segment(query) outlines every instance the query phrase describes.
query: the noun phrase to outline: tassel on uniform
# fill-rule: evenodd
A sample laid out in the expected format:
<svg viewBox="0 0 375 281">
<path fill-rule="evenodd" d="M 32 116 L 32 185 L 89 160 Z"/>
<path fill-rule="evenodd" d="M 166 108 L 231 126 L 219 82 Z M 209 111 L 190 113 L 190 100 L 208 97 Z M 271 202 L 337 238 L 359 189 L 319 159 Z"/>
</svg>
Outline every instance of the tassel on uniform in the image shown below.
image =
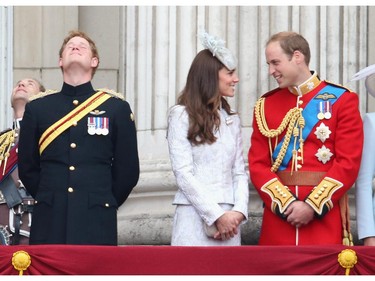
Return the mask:
<svg viewBox="0 0 375 281">
<path fill-rule="evenodd" d="M 349 199 L 347 193 L 344 194 L 344 195 L 339 201 L 340 210 L 342 223 L 343 232 L 342 235 L 343 235 L 342 244 L 346 246 L 354 246 L 353 239 L 353 237 L 351 233 L 350 222 L 350 218 Z"/>
</svg>

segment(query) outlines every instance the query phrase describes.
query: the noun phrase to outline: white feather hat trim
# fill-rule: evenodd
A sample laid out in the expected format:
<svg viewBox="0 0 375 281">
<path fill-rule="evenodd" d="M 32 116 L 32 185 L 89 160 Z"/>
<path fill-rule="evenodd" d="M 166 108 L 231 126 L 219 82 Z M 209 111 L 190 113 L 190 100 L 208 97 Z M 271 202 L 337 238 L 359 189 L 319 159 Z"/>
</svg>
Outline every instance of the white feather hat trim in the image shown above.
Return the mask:
<svg viewBox="0 0 375 281">
<path fill-rule="evenodd" d="M 374 97 L 375 97 L 375 64 L 373 64 L 361 70 L 355 74 L 351 80 L 354 81 L 366 78 L 365 83 L 366 88 L 369 93 Z"/>
<path fill-rule="evenodd" d="M 230 70 L 234 70 L 237 66 L 237 59 L 235 55 L 228 49 L 224 46 L 225 42 L 221 39 L 215 36 L 213 36 L 207 33 L 207 32 L 203 30 L 199 35 L 202 44 L 205 49 L 207 49 L 216 57 Z"/>
</svg>

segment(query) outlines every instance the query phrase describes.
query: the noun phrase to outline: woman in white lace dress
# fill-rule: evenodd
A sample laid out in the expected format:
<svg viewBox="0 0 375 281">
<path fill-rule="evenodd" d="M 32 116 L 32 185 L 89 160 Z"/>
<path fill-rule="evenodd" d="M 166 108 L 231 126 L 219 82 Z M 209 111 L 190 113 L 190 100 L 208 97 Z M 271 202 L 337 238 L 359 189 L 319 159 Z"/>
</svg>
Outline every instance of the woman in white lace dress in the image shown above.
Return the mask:
<svg viewBox="0 0 375 281">
<path fill-rule="evenodd" d="M 224 97 L 234 97 L 235 87 L 239 80 L 235 71 L 237 64 L 236 59 L 232 53 L 223 46 L 223 41 L 204 32 L 201 38 L 205 49 L 198 53 L 193 61 L 188 74 L 186 85 L 178 99 L 177 104 L 170 109 L 168 119 L 168 132 L 167 137 L 172 168 L 176 178 L 178 189 L 173 202 L 176 208 L 174 217 L 172 239 L 171 245 L 180 246 L 237 246 L 241 245 L 240 225 L 248 220 L 249 181 L 244 162 L 240 120 L 239 115 L 231 111 L 230 106 Z"/>
</svg>

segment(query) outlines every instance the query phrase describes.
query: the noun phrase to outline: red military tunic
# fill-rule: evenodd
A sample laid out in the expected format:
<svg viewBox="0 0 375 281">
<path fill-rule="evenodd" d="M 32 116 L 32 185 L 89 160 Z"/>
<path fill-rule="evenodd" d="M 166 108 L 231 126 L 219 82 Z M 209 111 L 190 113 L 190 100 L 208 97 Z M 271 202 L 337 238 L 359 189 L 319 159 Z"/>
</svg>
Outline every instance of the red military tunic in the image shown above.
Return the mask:
<svg viewBox="0 0 375 281">
<path fill-rule="evenodd" d="M 300 86 L 303 95 L 298 98 L 297 92 L 293 93 L 287 88 L 274 90 L 261 97 L 263 105 L 254 110 L 253 131 L 251 138 L 251 144 L 248 155 L 250 176 L 253 184 L 264 203 L 264 211 L 259 244 L 264 245 L 297 245 L 320 244 L 341 244 L 343 232 L 339 201 L 354 184 L 359 170 L 363 140 L 362 120 L 358 108 L 359 103 L 358 96 L 354 93 L 337 85 L 322 81 L 314 74 L 307 82 Z M 298 128 L 293 130 L 290 139 L 290 146 L 294 149 L 297 142 L 297 147 L 294 158 L 278 157 L 285 162 L 271 171 L 276 159 L 277 152 L 272 161 L 270 155 L 275 149 L 275 143 L 282 143 L 288 127 L 279 127 L 287 113 L 294 108 L 299 108 L 305 118 Z M 288 223 L 283 215 L 288 206 L 296 200 L 305 201 L 315 210 L 315 218 L 308 225 L 297 228 Z M 266 128 L 272 133 L 274 128 L 276 133 L 270 137 L 263 135 L 260 127 Z M 301 134 L 306 134 L 303 139 L 302 145 L 298 148 Z M 293 133 L 303 132 L 294 140 Z M 336 90 L 341 91 L 341 95 L 336 94 Z M 276 131 L 278 127 L 280 133 L 278 137 Z M 330 113 L 323 118 L 325 111 Z M 335 90 L 326 92 L 328 88 Z"/>
</svg>

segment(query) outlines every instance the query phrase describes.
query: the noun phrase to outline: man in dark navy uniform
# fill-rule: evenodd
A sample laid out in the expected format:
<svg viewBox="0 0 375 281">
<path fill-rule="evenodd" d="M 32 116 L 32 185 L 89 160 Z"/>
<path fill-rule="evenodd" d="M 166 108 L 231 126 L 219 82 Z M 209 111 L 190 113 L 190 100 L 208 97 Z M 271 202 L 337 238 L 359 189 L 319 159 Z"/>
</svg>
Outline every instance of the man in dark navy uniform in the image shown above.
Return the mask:
<svg viewBox="0 0 375 281">
<path fill-rule="evenodd" d="M 109 91 L 93 89 L 91 80 L 99 64 L 99 57 L 95 44 L 85 33 L 78 31 L 71 31 L 64 41 L 59 53 L 60 57 L 59 62 L 63 75 L 64 82 L 60 92 L 42 95 L 33 99 L 26 105 L 19 145 L 19 174 L 22 181 L 36 201 L 34 208 L 30 237 L 30 244 L 80 244 L 117 245 L 117 210 L 125 201 L 139 180 L 139 163 L 135 122 L 133 114 L 129 105 L 120 94 Z"/>
</svg>

